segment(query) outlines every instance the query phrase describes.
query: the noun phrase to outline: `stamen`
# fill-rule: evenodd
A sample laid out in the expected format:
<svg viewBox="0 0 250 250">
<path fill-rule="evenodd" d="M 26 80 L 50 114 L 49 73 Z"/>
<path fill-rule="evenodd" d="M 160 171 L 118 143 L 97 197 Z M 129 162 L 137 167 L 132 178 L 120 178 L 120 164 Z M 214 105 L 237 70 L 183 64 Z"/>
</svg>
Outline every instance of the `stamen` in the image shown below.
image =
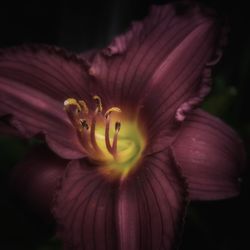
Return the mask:
<svg viewBox="0 0 250 250">
<path fill-rule="evenodd" d="M 106 120 L 105 131 L 105 140 L 106 146 L 109 152 L 113 155 L 113 151 L 110 141 L 109 131 L 110 127 L 110 115 L 112 112 L 116 112 L 118 113 L 122 112 L 120 108 L 116 107 L 112 107 L 106 111 L 104 117 L 105 115 Z"/>
<path fill-rule="evenodd" d="M 109 133 L 110 123 L 110 117 L 105 115 L 106 119 L 105 132 L 105 140 L 106 146 L 109 152 L 112 154 L 112 149 L 110 141 Z"/>
<path fill-rule="evenodd" d="M 64 101 L 64 106 L 66 110 L 69 106 L 71 106 L 72 105 L 77 107 L 78 112 L 82 111 L 81 110 L 81 107 L 77 101 L 77 100 L 73 98 L 69 98 Z"/>
<path fill-rule="evenodd" d="M 94 97 L 93 95 L 93 98 L 96 102 L 97 109 L 96 107 L 96 113 L 101 113 L 103 109 L 101 99 L 99 96 L 95 95 Z"/>
<path fill-rule="evenodd" d="M 78 102 L 81 107 L 84 114 L 88 114 L 89 110 L 87 105 L 85 101 L 83 100 L 79 100 Z"/>
<path fill-rule="evenodd" d="M 72 98 L 68 98 L 68 99 L 64 101 L 64 109 L 66 112 L 70 120 L 75 127 L 78 127 L 79 125 L 79 121 L 78 123 L 79 117 L 79 115 L 81 111 L 81 107 L 77 101 L 76 99 Z"/>
<path fill-rule="evenodd" d="M 115 113 L 122 113 L 121 109 L 117 107 L 112 107 L 103 112 L 102 100 L 99 96 L 95 95 L 92 97 L 96 104 L 94 110 L 90 110 L 87 104 L 84 100 L 78 100 L 73 98 L 69 98 L 64 101 L 64 108 L 72 123 L 75 128 L 78 137 L 82 146 L 83 152 L 92 160 L 100 162 L 114 172 L 118 168 L 117 173 L 124 175 L 130 170 L 130 165 L 137 162 L 144 146 L 144 141 L 141 135 L 137 137 L 136 136 L 138 129 L 131 121 L 124 121 L 123 125 L 124 127 L 121 133 L 121 123 L 120 119 L 127 118 L 124 114 L 121 118 L 121 114 L 112 114 Z M 128 132 L 132 131 L 130 136 Z M 119 138 L 119 144 L 117 143 Z M 111 125 L 112 129 L 110 130 Z"/>
<path fill-rule="evenodd" d="M 95 114 L 94 117 L 92 119 L 90 134 L 90 139 L 93 147 L 97 152 L 101 154 L 102 152 L 99 147 L 96 141 L 95 135 L 95 131 L 96 121 Z"/>
<path fill-rule="evenodd" d="M 91 147 L 89 135 L 88 128 L 88 124 L 83 121 L 84 125 L 82 130 L 78 131 L 77 130 L 78 134 L 78 135 L 80 139 L 80 141 L 84 149 L 87 153 L 92 154 L 94 153 L 93 148 Z"/>
<path fill-rule="evenodd" d="M 121 113 L 122 112 L 120 108 L 116 107 L 113 107 L 109 109 L 105 112 L 105 118 L 106 118 L 113 112 Z"/>
</svg>

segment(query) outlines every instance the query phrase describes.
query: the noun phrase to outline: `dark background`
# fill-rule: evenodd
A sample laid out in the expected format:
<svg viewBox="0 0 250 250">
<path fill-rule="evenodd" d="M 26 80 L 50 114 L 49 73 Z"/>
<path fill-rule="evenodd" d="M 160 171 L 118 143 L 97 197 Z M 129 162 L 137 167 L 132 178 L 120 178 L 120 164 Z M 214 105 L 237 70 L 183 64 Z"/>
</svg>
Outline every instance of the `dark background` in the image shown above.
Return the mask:
<svg viewBox="0 0 250 250">
<path fill-rule="evenodd" d="M 153 3 L 165 3 L 170 1 L 143 0 L 145 1 L 131 0 L 81 1 L 58 0 L 52 1 L 33 0 L 35 1 L 1 1 L 0 6 L 0 47 L 7 47 L 27 43 L 43 43 L 61 46 L 77 52 L 96 47 L 104 47 L 114 35 L 126 29 L 131 21 L 145 16 L 149 6 Z M 220 13 L 228 16 L 231 28 L 228 45 L 225 50 L 224 57 L 214 70 L 214 89 L 204 105 L 206 110 L 220 117 L 233 127 L 243 137 L 248 153 L 250 148 L 250 123 L 248 106 L 250 73 L 250 13 L 246 1 L 217 1 L 199 1 L 214 7 Z M 242 193 L 238 198 L 223 201 L 209 202 L 193 202 L 188 209 L 181 250 L 245 250 L 250 249 L 250 226 L 249 222 L 250 180 L 249 170 L 247 170 L 243 178 Z M 0 249 L 7 250 L 25 249 L 30 250 L 53 250 L 60 249 L 60 244 L 52 237 L 53 227 L 48 225 L 17 203 L 13 203 L 7 190 L 8 174 L 17 161 L 21 159 L 31 146 L 29 142 L 2 136 L 0 140 L 0 207 Z"/>
</svg>

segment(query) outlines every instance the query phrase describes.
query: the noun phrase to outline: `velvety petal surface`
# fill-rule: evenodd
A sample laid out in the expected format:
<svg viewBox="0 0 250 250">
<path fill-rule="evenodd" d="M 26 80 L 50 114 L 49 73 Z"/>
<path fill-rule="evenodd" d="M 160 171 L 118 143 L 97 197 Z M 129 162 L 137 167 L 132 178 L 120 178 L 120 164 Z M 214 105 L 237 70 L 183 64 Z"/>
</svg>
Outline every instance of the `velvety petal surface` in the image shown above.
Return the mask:
<svg viewBox="0 0 250 250">
<path fill-rule="evenodd" d="M 23 201 L 27 204 L 30 210 L 42 216 L 46 219 L 51 219 L 51 207 L 53 199 L 54 194 L 59 181 L 67 165 L 68 161 L 60 158 L 49 150 L 47 147 L 43 146 L 33 148 L 30 153 L 15 167 L 12 173 L 11 183 L 11 187 L 20 198 Z"/>
<path fill-rule="evenodd" d="M 166 151 L 160 153 L 149 156 L 144 159 L 143 170 L 137 176 L 121 184 L 118 195 L 117 206 L 117 219 L 119 234 L 119 249 L 124 250 L 128 249 L 135 250 L 150 250 L 154 249 L 158 250 L 171 250 L 178 246 L 176 242 L 177 238 L 181 233 L 181 228 L 185 214 L 186 196 L 186 188 L 184 180 L 180 176 L 173 160 Z"/>
<path fill-rule="evenodd" d="M 105 180 L 95 168 L 96 166 L 90 166 L 84 161 L 72 161 L 68 167 L 61 183 L 61 188 L 58 192 L 55 204 L 53 211 L 59 225 L 59 237 L 63 240 L 65 249 L 79 250 L 86 249 L 98 249 L 117 250 L 117 240 L 115 220 L 115 202 L 117 190 L 116 185 Z"/>
<path fill-rule="evenodd" d="M 61 188 L 58 193 L 55 205 L 54 212 L 59 224 L 59 234 L 64 241 L 66 249 L 83 250 L 81 249 L 98 250 L 158 250 L 170 250 L 174 246 L 176 238 L 180 233 L 182 222 L 185 211 L 186 200 L 185 185 L 172 159 L 166 151 L 161 153 L 145 157 L 142 164 L 134 174 L 123 180 L 113 180 L 102 174 L 95 167 L 84 161 L 73 161 L 68 168 L 61 184 Z"/>
<path fill-rule="evenodd" d="M 64 100 L 71 97 L 88 99 L 86 88 L 88 82 L 86 76 L 84 69 L 84 61 L 68 53 L 56 48 L 45 46 L 33 46 L 31 47 L 23 47 L 7 49 L 0 52 L 0 116 L 8 114 L 12 115 L 11 123 L 26 136 L 30 137 L 39 133 L 44 134 L 50 147 L 57 153 L 63 157 L 68 158 L 77 158 L 82 156 L 82 151 L 74 130 L 63 109 L 63 104 Z"/>
<path fill-rule="evenodd" d="M 187 119 L 183 124 L 180 132 L 173 146 L 174 155 L 182 170 L 183 175 L 187 178 L 190 199 L 195 200 L 206 200 L 230 198 L 239 194 L 240 183 L 239 179 L 244 168 L 245 158 L 245 154 L 243 145 L 237 134 L 232 129 L 219 119 L 201 110 L 197 110 L 188 116 Z"/>
<path fill-rule="evenodd" d="M 88 57 L 88 52 L 83 53 L 85 56 L 81 58 L 72 53 L 61 48 L 40 44 L 42 45 L 29 45 L 4 49 L 0 50 L 1 74 L 2 77 L 19 82 L 27 87 L 28 92 L 28 88 L 35 89 L 61 102 L 70 96 L 78 99 L 83 98 L 87 98 L 86 91 L 87 86 L 86 73 L 83 69 L 86 65 L 86 60 Z"/>
<path fill-rule="evenodd" d="M 220 30 L 217 25 L 217 21 L 215 17 L 207 13 L 194 4 L 182 4 L 182 6 L 172 4 L 161 6 L 155 6 L 151 9 L 150 13 L 143 21 L 133 23 L 131 29 L 126 33 L 114 39 L 110 45 L 95 57 L 89 71 L 97 85 L 102 85 L 102 91 L 110 104 L 107 105 L 120 105 L 123 109 L 130 108 L 135 112 L 135 107 L 141 108 L 144 115 L 144 119 L 148 119 L 149 127 L 165 128 L 169 123 L 169 120 L 175 117 L 180 120 L 184 119 L 184 113 L 201 100 L 208 91 L 208 86 L 210 83 L 210 71 L 205 70 L 211 60 L 220 56 L 216 54 L 216 49 L 217 40 Z"/>
</svg>

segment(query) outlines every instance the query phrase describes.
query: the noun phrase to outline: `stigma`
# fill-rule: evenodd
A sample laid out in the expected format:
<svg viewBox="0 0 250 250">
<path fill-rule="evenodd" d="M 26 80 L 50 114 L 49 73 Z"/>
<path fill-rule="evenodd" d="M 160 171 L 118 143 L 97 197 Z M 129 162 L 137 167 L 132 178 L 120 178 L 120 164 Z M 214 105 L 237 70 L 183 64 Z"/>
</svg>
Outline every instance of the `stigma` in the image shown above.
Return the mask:
<svg viewBox="0 0 250 250">
<path fill-rule="evenodd" d="M 140 131 L 137 121 L 132 121 L 127 119 L 126 116 L 119 107 L 115 106 L 104 109 L 101 97 L 97 95 L 92 96 L 93 101 L 91 110 L 85 100 L 77 100 L 73 98 L 69 98 L 64 101 L 64 109 L 67 114 L 70 121 L 75 129 L 83 150 L 90 160 L 94 161 L 98 165 L 103 167 L 105 173 L 125 176 L 137 164 L 145 145 L 144 137 Z"/>
</svg>

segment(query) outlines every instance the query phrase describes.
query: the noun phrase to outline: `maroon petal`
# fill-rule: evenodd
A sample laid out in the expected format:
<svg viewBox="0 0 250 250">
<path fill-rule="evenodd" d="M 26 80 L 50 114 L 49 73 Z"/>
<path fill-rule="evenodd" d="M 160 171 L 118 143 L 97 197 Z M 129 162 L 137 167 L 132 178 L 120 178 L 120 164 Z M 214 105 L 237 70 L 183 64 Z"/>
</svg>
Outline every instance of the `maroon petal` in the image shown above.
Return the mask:
<svg viewBox="0 0 250 250">
<path fill-rule="evenodd" d="M 176 244 L 176 237 L 180 236 L 186 201 L 185 184 L 176 169 L 174 162 L 168 156 L 166 151 L 146 157 L 143 165 L 144 169 L 137 176 L 121 184 L 118 195 L 117 207 L 119 242 L 119 250 L 124 250 L 128 249 L 135 250 L 143 250 L 162 249 L 171 250 Z"/>
<path fill-rule="evenodd" d="M 83 61 L 67 54 L 58 49 L 47 47 L 27 47 L 23 48 L 9 49 L 0 52 L 0 115 L 12 114 L 12 124 L 27 137 L 41 133 L 45 134 L 49 146 L 57 153 L 63 157 L 68 158 L 77 158 L 82 156 L 82 149 L 72 126 L 63 110 L 63 102 L 66 98 L 73 97 L 80 98 L 87 98 L 86 92 L 87 81 L 85 78 L 83 68 Z"/>
<path fill-rule="evenodd" d="M 17 165 L 14 170 L 12 174 L 12 179 L 11 186 L 18 195 L 29 207 L 33 212 L 38 214 L 46 219 L 51 219 L 51 211 L 50 213 L 54 193 L 58 184 L 58 182 L 61 177 L 68 162 L 68 161 L 60 158 L 44 146 L 40 146 L 33 149 L 22 162 Z"/>
<path fill-rule="evenodd" d="M 86 94 L 87 83 L 86 75 L 83 69 L 87 66 L 85 60 L 72 53 L 57 47 L 42 45 L 33 45 L 29 46 L 23 46 L 4 49 L 0 50 L 0 66 L 1 72 L 0 76 L 6 79 L 6 85 L 8 79 L 17 82 L 29 88 L 37 90 L 56 100 L 63 102 L 66 98 L 73 97 L 79 99 L 87 97 Z"/>
<path fill-rule="evenodd" d="M 181 168 L 184 176 L 187 178 L 190 198 L 194 200 L 205 200 L 229 198 L 239 194 L 239 180 L 244 166 L 245 154 L 243 146 L 241 141 L 235 132 L 228 126 L 219 119 L 214 117 L 203 111 L 197 110 L 188 116 L 186 121 L 183 125 L 176 141 L 173 146 L 175 157 Z"/>
<path fill-rule="evenodd" d="M 85 249 L 108 250 L 136 250 L 171 249 L 176 239 L 176 235 L 180 233 L 180 227 L 183 218 L 185 207 L 185 188 L 183 180 L 179 176 L 171 159 L 169 159 L 167 152 L 163 152 L 150 157 L 146 157 L 144 163 L 139 172 L 124 180 L 111 181 L 100 173 L 92 166 L 86 162 L 73 161 L 68 168 L 57 196 L 54 212 L 59 224 L 59 232 L 65 244 L 65 249 L 72 249 L 76 250 Z"/>
<path fill-rule="evenodd" d="M 89 71 L 90 73 L 103 88 L 103 92 L 112 100 L 113 104 L 124 106 L 129 104 L 134 110 L 134 104 L 139 102 L 145 95 L 149 96 L 144 106 L 147 113 L 153 114 L 154 120 L 164 115 L 160 122 L 164 121 L 170 116 L 174 116 L 178 108 L 181 107 L 177 114 L 183 114 L 181 104 L 191 99 L 204 93 L 201 89 L 207 82 L 201 80 L 203 71 L 206 65 L 212 58 L 215 52 L 215 42 L 219 30 L 216 24 L 216 20 L 202 11 L 199 7 L 191 5 L 186 8 L 186 11 L 178 12 L 174 4 L 162 6 L 153 7 L 149 15 L 144 21 L 134 23 L 128 32 L 118 37 L 101 53 L 97 54 Z M 176 116 L 179 120 L 180 115 Z"/>
<path fill-rule="evenodd" d="M 117 190 L 114 184 L 108 182 L 96 171 L 95 166 L 87 166 L 87 162 L 72 161 L 67 170 L 61 184 L 61 189 L 58 193 L 54 209 L 54 213 L 59 225 L 59 234 L 63 240 L 65 245 L 65 249 L 72 249 L 76 250 L 89 249 L 94 249 L 117 250 L 115 218 L 115 198 Z"/>
</svg>

